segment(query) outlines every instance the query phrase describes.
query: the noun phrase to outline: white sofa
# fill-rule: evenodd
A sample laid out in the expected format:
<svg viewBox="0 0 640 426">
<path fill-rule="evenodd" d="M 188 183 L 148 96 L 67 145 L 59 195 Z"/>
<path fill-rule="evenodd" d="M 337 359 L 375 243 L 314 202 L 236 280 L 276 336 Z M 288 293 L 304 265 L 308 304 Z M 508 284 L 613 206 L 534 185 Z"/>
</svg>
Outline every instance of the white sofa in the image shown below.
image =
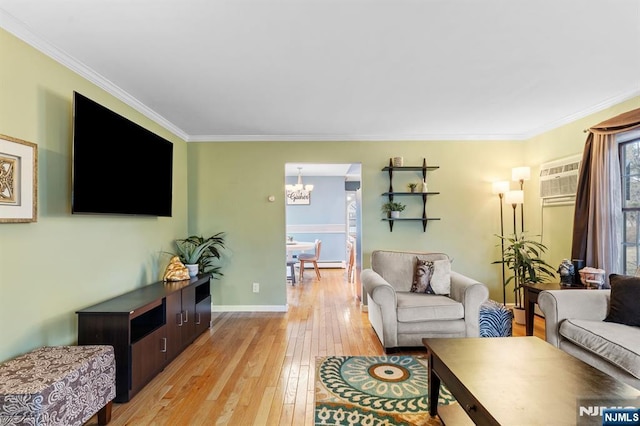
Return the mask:
<svg viewBox="0 0 640 426">
<path fill-rule="evenodd" d="M 386 352 L 392 352 L 395 348 L 422 346 L 422 337 L 479 337 L 479 313 L 481 305 L 488 300 L 488 288 L 479 282 L 454 271 L 449 272 L 451 285 L 449 297 L 442 295 L 430 295 L 422 293 L 411 293 L 411 288 L 417 259 L 430 260 L 450 260 L 446 254 L 438 253 L 408 252 L 377 250 L 371 254 L 371 268 L 363 271 L 361 275 L 362 284 L 367 295 L 368 317 Z"/>
<path fill-rule="evenodd" d="M 576 290 L 558 290 L 542 291 L 538 298 L 538 303 L 545 317 L 545 330 L 547 342 L 578 358 L 604 372 L 640 390 L 640 327 L 630 326 L 617 323 L 604 321 L 609 311 L 611 290 Z"/>
</svg>

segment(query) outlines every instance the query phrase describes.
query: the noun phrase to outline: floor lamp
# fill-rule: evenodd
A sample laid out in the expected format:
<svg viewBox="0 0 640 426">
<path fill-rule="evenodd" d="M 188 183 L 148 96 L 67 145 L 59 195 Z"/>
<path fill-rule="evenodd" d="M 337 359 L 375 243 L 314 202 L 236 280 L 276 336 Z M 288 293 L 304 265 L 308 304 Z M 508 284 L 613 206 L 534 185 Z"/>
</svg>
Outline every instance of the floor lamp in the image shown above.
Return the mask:
<svg viewBox="0 0 640 426">
<path fill-rule="evenodd" d="M 524 181 L 530 179 L 530 167 L 524 166 L 519 167 L 512 168 L 512 180 L 520 183 L 520 191 L 524 191 L 523 190 Z M 524 232 L 524 221 L 523 204 L 521 204 L 521 232 Z M 515 235 L 515 230 L 514 233 Z"/>
<path fill-rule="evenodd" d="M 499 196 L 500 214 L 500 229 L 501 249 L 502 271 L 502 277 L 503 303 L 506 307 L 506 297 L 505 274 L 504 251 L 504 231 L 503 208 L 503 201 L 504 195 L 509 189 L 509 181 L 497 181 L 492 184 L 492 190 L 493 194 L 497 194 Z"/>
<path fill-rule="evenodd" d="M 513 226 L 514 238 L 518 239 L 517 238 L 516 217 L 516 208 L 519 203 L 522 207 L 524 199 L 522 190 L 516 190 L 512 191 L 505 192 L 505 204 L 511 204 L 513 211 Z M 520 293 L 514 289 L 516 306 L 520 306 Z M 515 285 L 517 290 L 518 287 L 517 275 Z"/>
</svg>

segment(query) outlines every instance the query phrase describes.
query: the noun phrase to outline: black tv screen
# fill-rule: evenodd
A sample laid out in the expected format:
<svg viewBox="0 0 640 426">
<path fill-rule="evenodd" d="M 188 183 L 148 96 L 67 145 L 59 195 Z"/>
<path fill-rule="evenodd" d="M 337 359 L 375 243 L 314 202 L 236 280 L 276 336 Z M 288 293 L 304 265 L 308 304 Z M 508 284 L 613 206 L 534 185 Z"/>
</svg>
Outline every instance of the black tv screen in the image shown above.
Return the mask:
<svg viewBox="0 0 640 426">
<path fill-rule="evenodd" d="M 162 216 L 172 216 L 172 190 L 173 144 L 165 139 L 136 124 L 79 93 L 74 92 L 73 109 L 72 193 L 72 213 L 118 214 Z"/>
</svg>

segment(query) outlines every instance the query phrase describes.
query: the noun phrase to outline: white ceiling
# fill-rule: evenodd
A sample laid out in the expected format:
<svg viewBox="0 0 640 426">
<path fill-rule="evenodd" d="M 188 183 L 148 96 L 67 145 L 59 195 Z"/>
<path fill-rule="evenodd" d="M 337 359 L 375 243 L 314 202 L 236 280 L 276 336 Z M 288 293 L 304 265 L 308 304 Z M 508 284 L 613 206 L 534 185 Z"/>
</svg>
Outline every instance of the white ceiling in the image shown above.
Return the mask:
<svg viewBox="0 0 640 426">
<path fill-rule="evenodd" d="M 187 140 L 300 140 L 523 139 L 640 94 L 640 0 L 355 0 L 0 0 L 0 26 L 70 67 Z"/>
</svg>

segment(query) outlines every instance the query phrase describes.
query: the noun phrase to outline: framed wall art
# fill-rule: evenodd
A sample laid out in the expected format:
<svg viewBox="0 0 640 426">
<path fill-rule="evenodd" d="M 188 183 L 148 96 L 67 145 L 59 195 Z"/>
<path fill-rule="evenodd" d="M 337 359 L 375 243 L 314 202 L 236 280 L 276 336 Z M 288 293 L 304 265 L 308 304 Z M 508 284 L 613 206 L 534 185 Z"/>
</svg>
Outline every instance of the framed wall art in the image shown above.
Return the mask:
<svg viewBox="0 0 640 426">
<path fill-rule="evenodd" d="M 37 145 L 33 143 L 0 134 L 0 223 L 37 222 Z"/>
<path fill-rule="evenodd" d="M 286 205 L 310 205 L 310 191 L 302 190 L 286 190 Z"/>
</svg>

